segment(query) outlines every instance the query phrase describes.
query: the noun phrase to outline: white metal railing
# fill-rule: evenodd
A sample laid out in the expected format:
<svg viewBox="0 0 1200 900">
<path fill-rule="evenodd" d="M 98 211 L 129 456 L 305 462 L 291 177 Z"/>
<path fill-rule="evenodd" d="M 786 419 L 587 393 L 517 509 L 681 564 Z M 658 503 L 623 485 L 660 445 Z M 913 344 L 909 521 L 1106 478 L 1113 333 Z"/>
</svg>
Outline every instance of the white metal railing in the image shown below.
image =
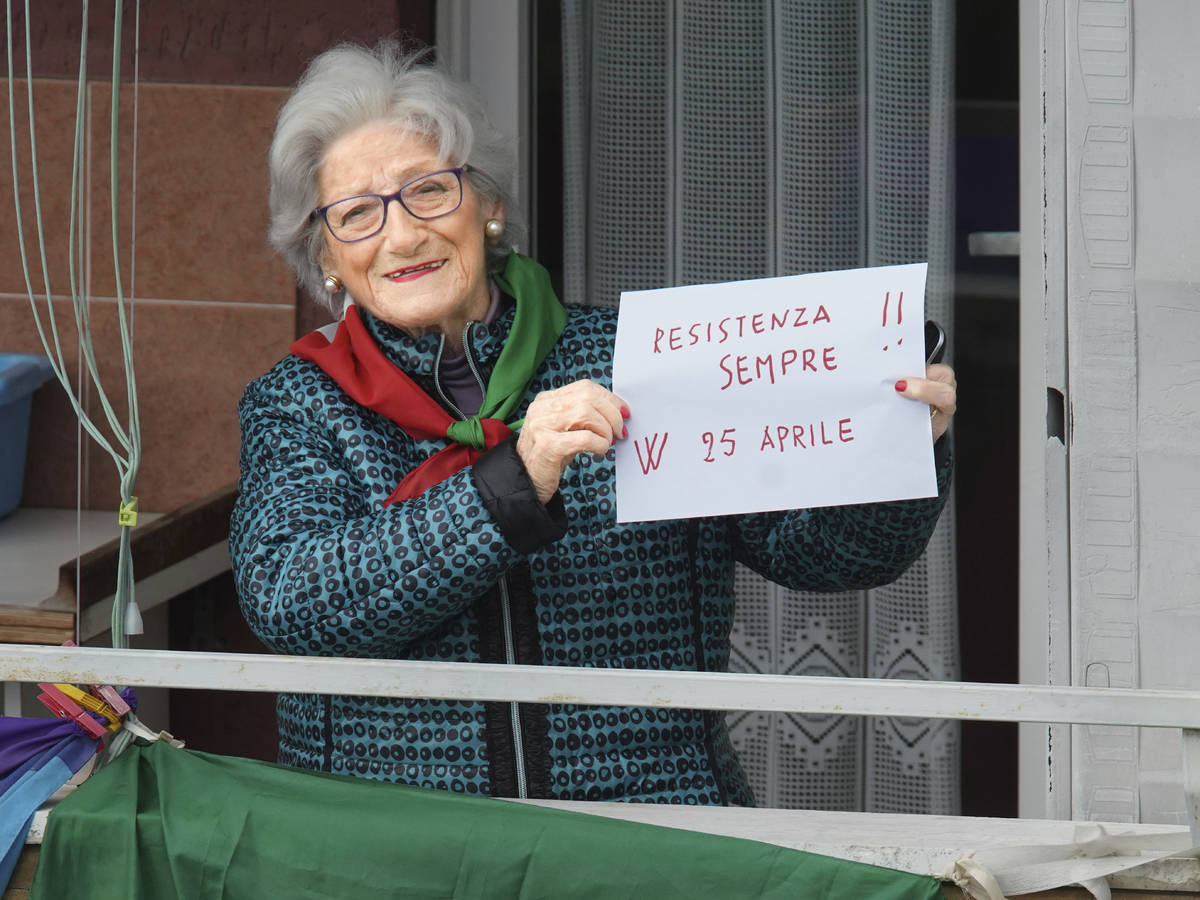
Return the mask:
<svg viewBox="0 0 1200 900">
<path fill-rule="evenodd" d="M 1200 691 L 1179 691 L 938 682 L 879 679 L 535 666 L 149 650 L 125 650 L 0 644 L 0 681 L 59 681 L 214 690 L 362 695 L 463 700 L 637 706 L 935 718 L 994 721 L 1173 727 L 1200 730 Z"/>
<path fill-rule="evenodd" d="M 211 690 L 344 694 L 485 701 L 504 701 L 886 716 L 1085 725 L 1118 725 L 1182 728 L 1186 803 L 1194 847 L 1200 844 L 1200 691 L 1181 691 L 987 684 L 869 679 L 484 664 L 88 648 L 0 644 L 0 682 L 58 681 Z"/>
</svg>

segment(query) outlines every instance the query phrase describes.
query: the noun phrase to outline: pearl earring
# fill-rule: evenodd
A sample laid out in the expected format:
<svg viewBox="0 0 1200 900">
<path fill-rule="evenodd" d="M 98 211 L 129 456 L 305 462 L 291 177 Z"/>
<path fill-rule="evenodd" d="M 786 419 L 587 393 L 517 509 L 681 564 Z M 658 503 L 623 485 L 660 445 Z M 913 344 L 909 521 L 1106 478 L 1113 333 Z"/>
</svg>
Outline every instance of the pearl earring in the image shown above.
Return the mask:
<svg viewBox="0 0 1200 900">
<path fill-rule="evenodd" d="M 487 238 L 494 240 L 502 236 L 504 232 L 504 224 L 498 219 L 492 218 L 487 221 L 485 225 L 485 234 Z"/>
<path fill-rule="evenodd" d="M 333 275 L 329 275 L 325 277 L 323 284 L 324 288 L 328 293 L 333 294 L 341 292 L 344 286 L 338 277 Z"/>
</svg>

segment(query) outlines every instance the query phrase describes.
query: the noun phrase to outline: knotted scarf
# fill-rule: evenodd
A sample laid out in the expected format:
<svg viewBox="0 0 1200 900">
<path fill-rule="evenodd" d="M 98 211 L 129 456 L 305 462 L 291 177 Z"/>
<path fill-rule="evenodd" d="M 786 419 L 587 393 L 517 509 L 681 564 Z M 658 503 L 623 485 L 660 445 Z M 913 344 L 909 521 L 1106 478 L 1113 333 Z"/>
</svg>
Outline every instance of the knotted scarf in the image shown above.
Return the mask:
<svg viewBox="0 0 1200 900">
<path fill-rule="evenodd" d="M 499 287 L 516 300 L 514 323 L 494 368 L 478 413 L 464 420 L 456 420 L 381 351 L 361 319 L 355 306 L 349 307 L 331 341 L 320 331 L 311 332 L 291 345 L 292 354 L 317 364 L 356 402 L 389 418 L 414 439 L 451 442 L 409 473 L 386 500 L 385 505 L 413 498 L 476 460 L 486 450 L 498 444 L 520 427 L 521 421 L 509 422 L 522 400 L 532 377 L 563 331 L 567 313 L 555 295 L 546 269 L 531 259 L 512 252 L 502 273 L 494 276 Z"/>
</svg>

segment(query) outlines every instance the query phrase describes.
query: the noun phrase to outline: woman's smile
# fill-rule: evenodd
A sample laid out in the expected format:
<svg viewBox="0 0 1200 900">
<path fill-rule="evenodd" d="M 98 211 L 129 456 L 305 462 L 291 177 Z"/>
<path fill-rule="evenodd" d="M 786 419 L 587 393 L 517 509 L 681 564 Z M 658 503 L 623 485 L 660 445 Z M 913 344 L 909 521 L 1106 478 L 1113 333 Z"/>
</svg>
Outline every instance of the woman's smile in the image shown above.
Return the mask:
<svg viewBox="0 0 1200 900">
<path fill-rule="evenodd" d="M 324 270 L 340 279 L 353 302 L 379 318 L 415 336 L 435 332 L 445 334 L 454 351 L 466 322 L 484 317 L 490 301 L 486 263 L 484 226 L 488 219 L 503 214 L 498 204 L 482 203 L 468 181 L 462 180 L 462 203 L 455 211 L 429 219 L 416 218 L 396 198 L 387 202 L 385 222 L 377 235 L 346 243 L 325 232 Z M 374 122 L 354 130 L 332 144 L 323 161 L 318 180 L 320 205 L 363 194 L 387 195 L 424 174 L 443 171 L 457 162 L 439 158 L 435 145 L 423 135 L 404 131 L 389 122 Z"/>
<path fill-rule="evenodd" d="M 412 281 L 439 271 L 445 263 L 445 259 L 400 268 L 388 273 L 384 277 L 392 281 Z"/>
</svg>

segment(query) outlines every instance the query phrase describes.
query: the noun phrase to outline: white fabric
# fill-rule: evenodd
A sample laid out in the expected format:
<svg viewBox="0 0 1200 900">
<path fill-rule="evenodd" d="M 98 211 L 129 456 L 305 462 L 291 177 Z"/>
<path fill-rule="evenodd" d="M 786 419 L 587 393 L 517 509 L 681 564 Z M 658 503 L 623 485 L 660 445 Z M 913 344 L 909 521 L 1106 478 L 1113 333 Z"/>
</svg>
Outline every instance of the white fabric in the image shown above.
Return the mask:
<svg viewBox="0 0 1200 900">
<path fill-rule="evenodd" d="M 854 5 L 837 0 L 732 0 L 718 4 L 693 0 L 610 0 L 604 3 L 563 0 L 565 288 L 568 299 L 613 306 L 620 291 L 929 260 L 927 310 L 952 336 L 952 3 L 948 0 L 876 0 Z M 953 497 L 925 556 L 899 582 L 879 590 L 820 595 L 787 591 L 743 570 L 736 577 L 739 608 L 734 631 L 734 671 L 955 680 L 958 676 Z M 882 718 L 868 719 L 754 713 L 730 715 L 731 730 L 760 806 L 953 814 L 959 811 L 959 729 L 955 722 Z"/>
<path fill-rule="evenodd" d="M 1110 900 L 1111 892 L 1106 877 L 1129 870 L 1156 860 L 1198 855 L 1186 831 L 1175 834 L 1111 834 L 1101 823 L 1081 823 L 1076 828 L 1075 841 L 1065 844 L 1046 844 L 987 849 L 965 855 L 949 870 L 939 876 L 948 881 L 953 881 L 981 900 L 997 900 L 1078 884 L 1099 900 Z"/>
<path fill-rule="evenodd" d="M 935 877 L 959 886 L 974 900 L 997 900 L 1079 883 L 1101 900 L 1109 893 L 1109 881 L 1125 890 L 1180 891 L 1194 897 L 1200 887 L 1200 871 L 1188 829 L 1179 826 L 1084 823 L 1047 820 L 956 817 L 723 807 L 690 808 L 660 804 L 598 803 L 578 801 L 516 801 L 631 821 L 739 838 Z"/>
</svg>

